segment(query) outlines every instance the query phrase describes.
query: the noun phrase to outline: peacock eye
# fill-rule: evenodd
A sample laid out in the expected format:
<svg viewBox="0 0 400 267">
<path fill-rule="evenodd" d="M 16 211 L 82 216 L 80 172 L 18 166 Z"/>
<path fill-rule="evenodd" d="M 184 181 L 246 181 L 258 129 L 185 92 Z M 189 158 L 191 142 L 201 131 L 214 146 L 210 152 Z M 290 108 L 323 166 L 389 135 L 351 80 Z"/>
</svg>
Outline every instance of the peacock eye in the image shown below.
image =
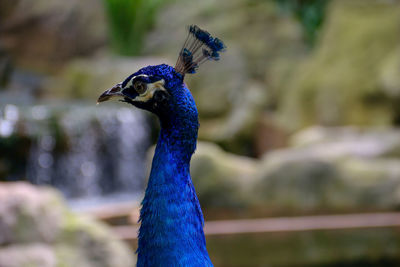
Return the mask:
<svg viewBox="0 0 400 267">
<path fill-rule="evenodd" d="M 136 81 L 134 84 L 134 88 L 137 93 L 139 94 L 143 94 L 147 89 L 147 84 L 141 81 Z"/>
</svg>

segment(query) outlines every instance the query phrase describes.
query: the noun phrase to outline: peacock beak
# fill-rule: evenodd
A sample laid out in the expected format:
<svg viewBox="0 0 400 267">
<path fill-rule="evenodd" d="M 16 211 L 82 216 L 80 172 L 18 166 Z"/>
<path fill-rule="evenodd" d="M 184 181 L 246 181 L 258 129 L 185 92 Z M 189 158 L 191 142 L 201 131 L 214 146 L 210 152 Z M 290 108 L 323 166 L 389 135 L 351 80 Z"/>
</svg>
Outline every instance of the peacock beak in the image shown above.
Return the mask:
<svg viewBox="0 0 400 267">
<path fill-rule="evenodd" d="M 124 96 L 122 92 L 121 82 L 118 84 L 117 84 L 100 95 L 97 101 L 97 103 L 103 102 L 108 100 L 112 98 L 112 97 L 119 96 Z"/>
</svg>

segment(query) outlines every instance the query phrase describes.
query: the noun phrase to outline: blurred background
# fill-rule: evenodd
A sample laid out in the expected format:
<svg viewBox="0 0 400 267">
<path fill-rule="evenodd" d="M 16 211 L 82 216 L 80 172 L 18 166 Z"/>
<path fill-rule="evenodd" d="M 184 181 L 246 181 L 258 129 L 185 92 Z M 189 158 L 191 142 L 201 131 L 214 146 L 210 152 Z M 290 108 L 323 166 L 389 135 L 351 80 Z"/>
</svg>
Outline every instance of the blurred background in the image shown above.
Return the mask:
<svg viewBox="0 0 400 267">
<path fill-rule="evenodd" d="M 244 231 L 223 234 L 215 224 L 206 225 L 207 244 L 210 256 L 216 266 L 400 266 L 400 195 L 400 0 L 85 0 L 0 0 L 0 181 L 0 267 L 103 266 L 117 267 L 134 266 L 138 209 L 145 188 L 152 151 L 159 127 L 155 117 L 125 104 L 115 102 L 96 106 L 97 97 L 105 90 L 140 68 L 152 64 L 168 63 L 173 66 L 186 35 L 187 25 L 196 24 L 224 40 L 228 48 L 218 63 L 205 63 L 196 75 L 186 77 L 186 81 L 195 98 L 200 116 L 199 144 L 191 165 L 192 177 L 207 221 L 219 221 L 219 226 L 244 219 Z M 272 227 L 257 231 L 247 220 L 263 218 L 251 222 Z M 299 217 L 305 220 L 307 227 L 299 227 Z M 320 220 L 331 223 L 331 228 L 322 226 Z M 337 217 L 314 217 L 341 214 Z"/>
</svg>

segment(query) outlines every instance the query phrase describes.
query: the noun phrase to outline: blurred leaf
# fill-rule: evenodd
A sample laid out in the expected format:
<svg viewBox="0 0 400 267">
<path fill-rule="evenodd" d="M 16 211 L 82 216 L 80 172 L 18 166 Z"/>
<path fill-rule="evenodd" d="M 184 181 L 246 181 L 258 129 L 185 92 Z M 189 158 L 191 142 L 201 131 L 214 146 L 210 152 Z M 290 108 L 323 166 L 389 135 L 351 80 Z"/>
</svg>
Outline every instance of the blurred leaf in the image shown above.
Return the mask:
<svg viewBox="0 0 400 267">
<path fill-rule="evenodd" d="M 304 33 L 306 40 L 312 45 L 315 41 L 318 35 L 318 31 L 322 24 L 324 19 L 326 6 L 330 0 L 275 0 L 280 8 L 285 12 L 289 13 L 295 16 L 297 20 L 301 23 Z"/>
<path fill-rule="evenodd" d="M 108 18 L 111 46 L 114 52 L 121 55 L 131 56 L 139 54 L 142 46 L 144 36 L 154 23 L 155 17 L 164 0 L 103 0 Z"/>
</svg>

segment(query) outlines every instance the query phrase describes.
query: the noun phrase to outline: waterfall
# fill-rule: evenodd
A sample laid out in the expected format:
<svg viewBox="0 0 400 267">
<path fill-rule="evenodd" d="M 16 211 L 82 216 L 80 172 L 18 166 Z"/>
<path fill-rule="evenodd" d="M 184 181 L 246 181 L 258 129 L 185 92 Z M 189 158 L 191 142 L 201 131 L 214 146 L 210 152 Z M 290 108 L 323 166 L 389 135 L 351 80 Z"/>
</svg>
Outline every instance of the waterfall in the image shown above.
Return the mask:
<svg viewBox="0 0 400 267">
<path fill-rule="evenodd" d="M 149 126 L 142 112 L 129 107 L 118 106 L 70 105 L 66 107 L 37 106 L 27 107 L 18 107 L 14 105 L 7 105 L 0 109 L 0 139 L 5 139 L 17 136 L 29 139 L 28 145 L 22 149 L 26 152 L 26 163 L 22 164 L 17 172 L 9 171 L 2 180 L 26 180 L 38 185 L 50 185 L 60 189 L 69 200 L 87 200 L 95 198 L 111 198 L 117 196 L 133 197 L 143 191 L 146 168 L 146 152 L 150 144 L 148 136 Z"/>
</svg>

